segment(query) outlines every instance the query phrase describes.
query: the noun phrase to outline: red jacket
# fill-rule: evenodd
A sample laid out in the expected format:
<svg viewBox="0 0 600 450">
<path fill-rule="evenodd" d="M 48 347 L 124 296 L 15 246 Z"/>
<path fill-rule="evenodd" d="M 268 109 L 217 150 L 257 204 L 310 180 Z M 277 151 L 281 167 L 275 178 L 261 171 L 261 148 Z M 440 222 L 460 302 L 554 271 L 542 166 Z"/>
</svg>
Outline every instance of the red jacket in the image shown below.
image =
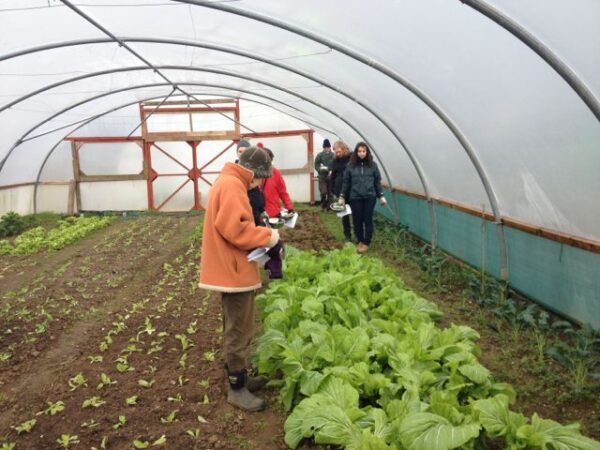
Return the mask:
<svg viewBox="0 0 600 450">
<path fill-rule="evenodd" d="M 270 217 L 277 217 L 280 212 L 280 201 L 283 201 L 286 209 L 290 210 L 294 208 L 293 204 L 287 191 L 286 184 L 280 171 L 274 167 L 272 169 L 272 176 L 264 181 L 262 185 L 262 189 L 265 199 L 265 210 Z"/>
</svg>

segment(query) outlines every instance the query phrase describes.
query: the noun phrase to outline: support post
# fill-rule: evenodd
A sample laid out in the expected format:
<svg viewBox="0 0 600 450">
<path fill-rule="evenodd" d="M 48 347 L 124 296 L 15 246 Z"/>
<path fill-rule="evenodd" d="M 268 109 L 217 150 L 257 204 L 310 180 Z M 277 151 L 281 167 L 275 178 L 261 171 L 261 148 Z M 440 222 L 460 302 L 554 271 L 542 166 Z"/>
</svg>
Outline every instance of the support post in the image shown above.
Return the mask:
<svg viewBox="0 0 600 450">
<path fill-rule="evenodd" d="M 80 163 L 79 158 L 79 154 L 80 144 L 72 140 L 71 145 L 72 158 L 73 172 L 73 178 L 75 186 L 75 198 L 77 211 L 79 212 L 82 210 L 81 201 L 80 183 L 81 175 Z"/>
<path fill-rule="evenodd" d="M 194 191 L 194 205 L 193 210 L 197 211 L 201 210 L 200 198 L 198 178 L 199 172 L 197 158 L 197 148 L 200 142 L 196 141 L 192 141 L 187 143 L 191 146 L 193 163 L 192 174 L 193 174 L 192 178 Z"/>
<path fill-rule="evenodd" d="M 314 173 L 314 160 L 313 155 L 314 131 L 310 130 L 307 134 L 307 146 L 308 166 L 309 172 L 310 204 L 314 203 L 314 194 L 315 196 L 314 187 L 313 175 Z"/>
</svg>

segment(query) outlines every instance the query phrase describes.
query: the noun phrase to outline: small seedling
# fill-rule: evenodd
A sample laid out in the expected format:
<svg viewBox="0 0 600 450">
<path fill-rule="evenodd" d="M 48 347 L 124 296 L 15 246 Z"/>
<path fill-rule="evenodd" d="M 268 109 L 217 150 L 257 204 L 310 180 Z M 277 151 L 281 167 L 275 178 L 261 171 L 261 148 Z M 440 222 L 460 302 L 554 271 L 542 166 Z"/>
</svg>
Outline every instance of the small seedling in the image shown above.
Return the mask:
<svg viewBox="0 0 600 450">
<path fill-rule="evenodd" d="M 178 421 L 178 419 L 176 418 L 178 410 L 173 410 L 175 411 L 170 412 L 168 416 L 160 418 L 161 422 L 162 423 L 172 423 L 176 421 Z"/>
<path fill-rule="evenodd" d="M 37 414 L 39 414 L 54 415 L 58 413 L 63 411 L 65 409 L 65 405 L 64 402 L 59 400 L 60 401 L 54 402 L 56 403 L 48 402 L 47 401 L 48 406 L 45 410 Z"/>
<path fill-rule="evenodd" d="M 32 430 L 35 425 L 37 421 L 36 419 L 32 419 L 27 421 L 26 421 L 14 427 L 13 427 L 17 432 L 19 434 L 28 433 Z"/>
<path fill-rule="evenodd" d="M 91 364 L 98 363 L 104 362 L 103 361 L 103 356 L 97 355 L 99 356 L 88 356 L 88 360 L 89 360 Z"/>
<path fill-rule="evenodd" d="M 138 385 L 144 388 L 148 389 L 152 387 L 155 382 L 155 380 L 148 381 L 143 379 L 139 379 L 141 380 L 138 380 Z"/>
<path fill-rule="evenodd" d="M 126 405 L 131 406 L 136 405 L 138 400 L 138 396 L 137 395 L 134 395 L 125 399 L 125 401 Z"/>
<path fill-rule="evenodd" d="M 193 438 L 193 439 L 198 440 L 200 437 L 200 431 L 199 429 L 195 429 L 193 430 L 186 430 L 186 434 Z"/>
<path fill-rule="evenodd" d="M 61 437 L 56 440 L 56 441 L 63 449 L 67 449 L 69 448 L 71 444 L 75 444 L 80 442 L 79 441 L 78 436 L 72 436 L 68 434 L 62 434 Z"/>
<path fill-rule="evenodd" d="M 203 357 L 206 361 L 214 361 L 215 359 L 215 355 L 214 351 L 206 351 L 208 352 L 204 352 Z"/>
<path fill-rule="evenodd" d="M 183 398 L 180 393 L 177 393 L 175 397 L 168 397 L 168 399 L 167 400 L 171 402 L 176 402 L 178 403 L 183 402 Z"/>
<path fill-rule="evenodd" d="M 194 334 L 198 331 L 197 322 L 199 321 L 195 320 L 191 322 L 186 330 L 187 333 L 190 334 Z"/>
<path fill-rule="evenodd" d="M 103 436 L 103 437 L 100 444 L 100 449 L 103 450 L 107 450 L 108 438 L 107 436 Z M 98 448 L 94 447 L 93 446 L 91 450 L 98 450 Z"/>
<path fill-rule="evenodd" d="M 188 340 L 187 335 L 183 334 L 178 334 L 174 337 L 181 342 L 182 352 L 184 352 L 184 353 L 190 348 L 194 346 L 193 342 L 189 339 Z"/>
<path fill-rule="evenodd" d="M 93 419 L 92 418 L 89 422 L 85 422 L 81 423 L 80 427 L 83 428 L 93 428 L 99 425 L 100 424 Z"/>
<path fill-rule="evenodd" d="M 69 379 L 68 385 L 69 385 L 71 391 L 74 391 L 83 385 L 87 386 L 87 381 L 81 372 L 75 376 Z"/>
<path fill-rule="evenodd" d="M 187 353 L 183 353 L 179 360 L 179 366 L 183 369 L 185 369 L 187 364 L 187 359 L 188 355 Z"/>
<path fill-rule="evenodd" d="M 109 386 L 117 384 L 117 382 L 112 380 L 109 376 L 102 372 L 101 376 L 101 380 L 99 384 L 97 386 L 97 390 L 102 390 L 105 386 Z"/>
<path fill-rule="evenodd" d="M 119 428 L 124 426 L 127 422 L 126 416 L 123 415 L 119 415 L 117 423 L 116 422 L 113 426 L 113 429 L 119 429 Z"/>
<path fill-rule="evenodd" d="M 97 396 L 94 396 L 90 398 L 85 400 L 82 404 L 82 408 L 87 408 L 92 407 L 97 408 L 101 406 L 106 403 L 106 402 L 101 399 L 101 398 Z"/>
</svg>

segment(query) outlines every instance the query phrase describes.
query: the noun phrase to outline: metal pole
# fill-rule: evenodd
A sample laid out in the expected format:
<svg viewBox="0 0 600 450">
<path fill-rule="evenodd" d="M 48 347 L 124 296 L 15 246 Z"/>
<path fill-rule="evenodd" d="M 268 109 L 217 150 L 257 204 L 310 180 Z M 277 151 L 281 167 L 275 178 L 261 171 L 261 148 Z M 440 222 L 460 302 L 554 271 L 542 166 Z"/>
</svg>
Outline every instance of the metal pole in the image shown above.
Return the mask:
<svg viewBox="0 0 600 450">
<path fill-rule="evenodd" d="M 236 55 L 255 60 L 286 70 L 308 79 L 336 92 L 361 106 L 371 114 L 393 135 L 407 155 L 416 171 L 428 202 L 432 203 L 429 187 L 423 170 L 415 155 L 389 123 L 385 120 L 371 107 L 350 94 L 320 78 L 279 62 L 270 60 L 248 52 L 218 45 L 185 40 L 150 38 L 139 38 L 123 37 L 119 39 L 124 42 L 134 42 L 153 43 L 199 47 Z M 30 52 L 42 51 L 66 46 L 92 44 L 104 42 L 110 42 L 114 40 L 107 38 L 90 40 L 76 41 L 55 44 L 56 47 L 48 46 L 37 47 L 16 53 L 12 57 L 21 56 Z M 432 230 L 432 244 L 435 248 L 437 237 L 436 219 L 434 209 L 430 207 L 429 211 Z M 36 94 L 45 91 L 45 87 L 18 99 L 3 107 L 0 111 Z M 119 68 L 109 71 L 96 72 L 97 75 L 119 72 L 129 70 L 128 68 Z M 70 81 L 77 81 L 95 74 L 87 74 L 70 79 Z M 68 83 L 69 79 L 62 82 L 47 86 L 48 89 Z M 396 202 L 394 202 L 395 209 L 398 209 Z M 190 69 L 186 65 L 184 69 Z"/>
<path fill-rule="evenodd" d="M 572 69 L 555 53 L 539 39 L 512 18 L 485 2 L 480 0 L 458 0 L 462 3 L 479 12 L 506 30 L 522 42 L 537 54 L 561 76 L 577 94 L 595 116 L 598 121 L 600 121 L 600 101 L 594 94 L 582 78 Z"/>
<path fill-rule="evenodd" d="M 423 91 L 405 77 L 390 67 L 334 40 L 281 20 L 248 10 L 233 7 L 225 4 L 203 0 L 172 0 L 180 3 L 184 3 L 222 11 L 255 20 L 296 34 L 326 46 L 368 66 L 396 81 L 420 99 L 443 121 L 462 146 L 475 169 L 482 183 L 494 215 L 496 224 L 502 224 L 502 219 L 496 194 L 474 148 L 460 128 L 441 107 Z M 500 254 L 501 271 L 508 276 L 508 251 L 503 228 L 499 226 L 500 234 L 500 245 L 505 251 Z"/>
<path fill-rule="evenodd" d="M 64 4 L 88 22 L 108 36 L 121 47 L 124 48 L 150 68 L 158 75 L 167 82 L 172 85 L 173 89 L 180 91 L 184 94 L 188 95 L 185 91 L 180 88 L 177 84 L 173 82 L 167 77 L 154 65 L 150 61 L 146 59 L 132 48 L 124 41 L 112 33 L 98 22 L 74 5 L 68 0 L 59 0 Z M 227 115 L 223 114 L 226 118 L 231 119 Z M 239 123 L 241 126 L 245 126 L 243 124 Z M 205 106 L 212 107 L 205 104 Z M 249 127 L 248 129 L 253 132 Z"/>
</svg>

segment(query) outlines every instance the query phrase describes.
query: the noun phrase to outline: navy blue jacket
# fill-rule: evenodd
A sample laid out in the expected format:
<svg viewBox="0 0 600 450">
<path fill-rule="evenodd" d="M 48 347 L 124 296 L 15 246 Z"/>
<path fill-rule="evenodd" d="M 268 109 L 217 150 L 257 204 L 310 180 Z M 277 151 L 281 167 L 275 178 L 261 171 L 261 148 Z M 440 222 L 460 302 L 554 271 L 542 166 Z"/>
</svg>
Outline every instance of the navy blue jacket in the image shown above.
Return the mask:
<svg viewBox="0 0 600 450">
<path fill-rule="evenodd" d="M 374 198 L 379 198 L 382 196 L 381 177 L 377 164 L 373 161 L 370 166 L 363 161 L 357 161 L 355 165 L 348 164 L 344 172 L 342 194 L 346 201 L 350 200 Z"/>
</svg>

